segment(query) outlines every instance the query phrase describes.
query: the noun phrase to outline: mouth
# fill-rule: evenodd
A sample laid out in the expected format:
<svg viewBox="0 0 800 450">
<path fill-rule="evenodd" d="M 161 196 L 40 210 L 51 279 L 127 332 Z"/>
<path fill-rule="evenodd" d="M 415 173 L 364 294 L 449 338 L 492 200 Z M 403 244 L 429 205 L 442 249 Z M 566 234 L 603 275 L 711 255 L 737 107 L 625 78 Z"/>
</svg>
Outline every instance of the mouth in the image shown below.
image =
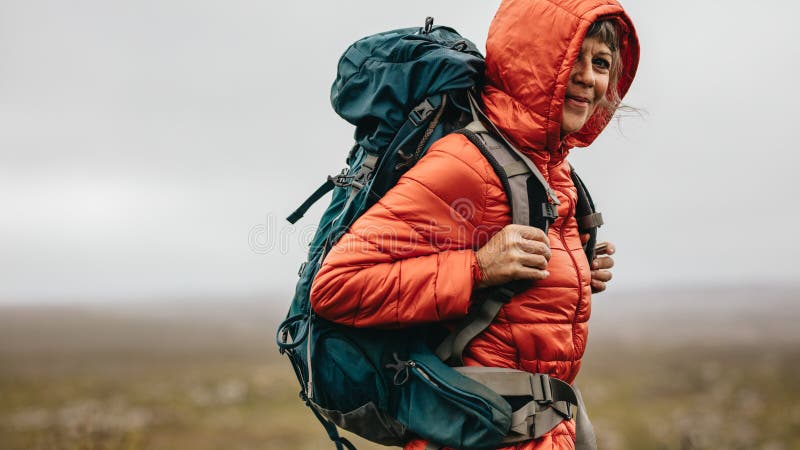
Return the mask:
<svg viewBox="0 0 800 450">
<path fill-rule="evenodd" d="M 578 103 L 589 105 L 591 101 L 589 98 L 577 95 L 566 94 L 566 100 Z"/>
<path fill-rule="evenodd" d="M 566 107 L 575 111 L 581 111 L 585 112 L 589 109 L 592 103 L 590 99 L 586 97 L 575 95 L 567 94 L 565 97 L 565 107 Z"/>
</svg>

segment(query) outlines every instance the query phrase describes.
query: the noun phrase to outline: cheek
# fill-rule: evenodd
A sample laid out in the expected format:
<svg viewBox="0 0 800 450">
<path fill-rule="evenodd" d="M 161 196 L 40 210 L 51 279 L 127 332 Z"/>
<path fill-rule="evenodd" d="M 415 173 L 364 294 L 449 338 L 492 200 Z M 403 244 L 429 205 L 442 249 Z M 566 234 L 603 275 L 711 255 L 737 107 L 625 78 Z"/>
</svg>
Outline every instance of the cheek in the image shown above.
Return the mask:
<svg viewBox="0 0 800 450">
<path fill-rule="evenodd" d="M 596 81 L 595 86 L 595 90 L 596 98 L 599 99 L 605 98 L 608 90 L 609 83 L 609 79 L 608 75 L 603 75 L 605 76 L 599 77 Z"/>
</svg>

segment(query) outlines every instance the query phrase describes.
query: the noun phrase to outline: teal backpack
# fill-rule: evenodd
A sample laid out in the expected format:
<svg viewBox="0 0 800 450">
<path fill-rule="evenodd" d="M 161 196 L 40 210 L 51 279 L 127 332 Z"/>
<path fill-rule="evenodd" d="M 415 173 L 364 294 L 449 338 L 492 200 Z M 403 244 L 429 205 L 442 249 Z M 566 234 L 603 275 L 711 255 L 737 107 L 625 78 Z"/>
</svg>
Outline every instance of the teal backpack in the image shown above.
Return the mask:
<svg viewBox="0 0 800 450">
<path fill-rule="evenodd" d="M 510 199 L 514 222 L 546 229 L 556 216 L 557 198 L 531 161 L 507 143 L 481 112 L 474 94 L 481 88 L 484 60 L 477 48 L 451 28 L 435 26 L 429 17 L 424 27 L 396 30 L 367 37 L 354 43 L 341 58 L 330 98 L 337 113 L 356 126 L 354 145 L 346 159 L 347 166 L 339 175 L 331 176 L 287 219 L 294 224 L 320 197 L 333 190 L 331 203 L 324 213 L 309 248 L 308 259 L 301 265 L 294 297 L 285 321 L 278 327 L 276 339 L 280 352 L 289 358 L 301 386 L 300 397 L 322 423 L 338 450 L 355 447 L 338 433 L 337 426 L 380 444 L 401 446 L 416 436 L 428 440 L 432 449 L 444 446 L 467 450 L 488 449 L 541 436 L 563 420 L 582 412 L 580 394 L 567 383 L 544 375 L 500 368 L 462 367 L 461 354 L 469 341 L 488 326 L 502 306 L 529 284 L 517 282 L 484 290 L 467 318 L 451 332 L 439 324 L 399 330 L 357 329 L 329 322 L 313 313 L 309 299 L 311 284 L 327 253 L 357 218 L 385 194 L 436 140 L 452 132 L 462 133 L 483 152 L 500 178 Z M 585 248 L 590 259 L 600 218 L 579 177 L 572 175 L 580 195 L 578 217 L 581 230 L 593 236 Z"/>
</svg>

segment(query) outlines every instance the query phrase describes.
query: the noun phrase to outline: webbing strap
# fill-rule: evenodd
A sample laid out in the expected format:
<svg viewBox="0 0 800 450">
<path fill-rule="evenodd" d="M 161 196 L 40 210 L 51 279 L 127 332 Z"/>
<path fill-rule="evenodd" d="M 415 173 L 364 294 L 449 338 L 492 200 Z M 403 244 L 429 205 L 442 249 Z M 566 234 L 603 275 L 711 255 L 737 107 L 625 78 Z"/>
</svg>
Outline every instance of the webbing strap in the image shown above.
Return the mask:
<svg viewBox="0 0 800 450">
<path fill-rule="evenodd" d="M 518 442 L 531 439 L 536 439 L 544 435 L 568 417 L 566 417 L 556 408 L 554 404 L 544 407 L 535 401 L 531 401 L 516 411 L 512 413 L 512 418 L 510 432 L 508 436 L 502 441 L 506 443 Z"/>
<path fill-rule="evenodd" d="M 519 159 L 523 161 L 529 168 L 531 172 L 539 181 L 554 204 L 561 205 L 555 192 L 550 186 L 534 163 L 526 156 L 510 143 L 500 131 L 489 119 L 480 108 L 474 96 L 470 93 L 468 96 L 473 115 L 473 117 L 480 117 L 481 121 L 484 125 L 488 124 L 492 128 L 493 134 L 500 138 L 507 147 L 509 149 L 519 156 Z"/>
<path fill-rule="evenodd" d="M 308 197 L 306 201 L 291 214 L 287 219 L 291 224 L 295 224 L 308 210 L 312 205 L 327 193 L 334 189 L 335 185 L 331 179 L 329 179 L 324 183 L 313 193 Z"/>
<path fill-rule="evenodd" d="M 570 175 L 578 194 L 578 200 L 576 208 L 576 215 L 581 232 L 585 232 L 591 228 L 600 227 L 603 223 L 602 216 L 596 212 L 596 208 L 587 188 L 585 184 L 571 164 L 570 167 Z"/>
<path fill-rule="evenodd" d="M 351 187 L 351 191 L 343 210 L 347 210 L 361 188 L 365 187 L 370 177 L 374 171 L 379 160 L 379 156 L 368 152 L 358 171 L 355 175 Z"/>
<path fill-rule="evenodd" d="M 507 165 L 503 166 L 504 171 L 506 172 L 506 176 L 510 178 L 519 175 L 527 174 L 531 172 L 530 170 L 524 162 L 518 160 L 514 162 Z"/>
<path fill-rule="evenodd" d="M 488 132 L 481 122 L 478 118 L 475 118 L 475 120 L 464 127 L 466 129 L 475 133 L 479 134 Z"/>
<path fill-rule="evenodd" d="M 456 329 L 448 335 L 436 349 L 436 355 L 443 361 L 451 365 L 463 366 L 463 352 L 470 341 L 488 327 L 497 315 L 500 310 L 514 295 L 513 290 L 501 286 L 489 292 L 486 298 L 478 308 L 474 308 Z"/>
<path fill-rule="evenodd" d="M 596 255 L 597 230 L 603 223 L 603 219 L 601 214 L 597 212 L 593 201 L 584 183 L 574 168 L 570 164 L 570 174 L 574 185 L 577 191 L 578 197 L 575 214 L 577 220 L 580 233 L 589 233 L 589 238 L 584 244 L 584 251 L 589 262 L 593 261 Z"/>
<path fill-rule="evenodd" d="M 498 141 L 491 136 L 479 122 L 473 122 L 464 129 L 459 131 L 474 145 L 479 149 L 498 177 L 506 194 L 512 215 L 512 223 L 524 225 L 530 225 L 537 222 L 531 220 L 532 215 L 530 205 L 528 183 L 530 177 L 508 177 L 503 166 L 516 162 L 518 158 Z M 546 196 L 539 185 L 534 183 L 542 195 Z"/>
<path fill-rule="evenodd" d="M 486 386 L 500 395 L 510 397 L 528 397 L 532 400 L 512 413 L 510 434 L 504 439 L 503 443 L 512 443 L 541 437 L 564 420 L 573 418 L 573 411 L 582 403 L 577 394 L 568 383 L 544 374 L 535 374 L 514 369 L 486 367 L 456 367 L 456 371 Z"/>
<path fill-rule="evenodd" d="M 601 227 L 603 224 L 602 214 L 599 212 L 594 212 L 594 213 L 584 216 L 576 218 L 580 230 L 587 230 L 591 228 Z"/>
<path fill-rule="evenodd" d="M 315 416 L 323 426 L 329 437 L 335 444 L 337 450 L 357 450 L 354 445 L 345 438 L 339 435 L 336 425 L 332 422 L 326 419 L 318 410 L 315 404 L 310 400 L 306 394 L 305 389 L 306 388 L 303 384 L 301 375 L 296 365 L 293 363 L 293 367 L 301 384 L 302 389 L 300 392 L 300 397 L 311 410 Z"/>
<path fill-rule="evenodd" d="M 561 380 L 551 377 L 546 374 L 538 374 L 507 368 L 471 366 L 467 367 L 455 367 L 454 369 L 463 375 L 468 377 L 485 385 L 501 396 L 530 396 L 535 401 L 543 403 L 558 402 L 566 402 L 577 406 L 579 401 L 571 385 Z"/>
<path fill-rule="evenodd" d="M 578 401 L 578 409 L 575 415 L 576 431 L 576 450 L 597 450 L 596 436 L 592 425 L 589 419 L 581 393 L 577 386 L 573 385 L 574 392 Z"/>
</svg>

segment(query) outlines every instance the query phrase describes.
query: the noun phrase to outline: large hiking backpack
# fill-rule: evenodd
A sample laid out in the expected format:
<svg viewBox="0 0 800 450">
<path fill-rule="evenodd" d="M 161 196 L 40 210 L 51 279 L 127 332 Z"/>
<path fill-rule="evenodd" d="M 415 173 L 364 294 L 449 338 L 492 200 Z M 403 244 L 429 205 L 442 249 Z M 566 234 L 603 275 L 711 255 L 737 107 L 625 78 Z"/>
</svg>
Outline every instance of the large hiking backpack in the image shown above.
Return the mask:
<svg viewBox="0 0 800 450">
<path fill-rule="evenodd" d="M 277 328 L 277 346 L 290 360 L 301 386 L 300 395 L 325 428 L 338 450 L 355 448 L 337 432 L 337 426 L 384 445 L 402 445 L 417 436 L 439 445 L 467 450 L 491 448 L 540 436 L 565 419 L 571 418 L 581 398 L 567 383 L 550 377 L 510 369 L 461 367 L 461 353 L 470 340 L 486 328 L 500 309 L 516 293 L 528 287 L 527 283 L 517 282 L 485 290 L 467 318 L 450 332 L 441 324 L 398 330 L 358 329 L 335 324 L 316 316 L 309 302 L 311 284 L 326 254 L 359 216 L 384 195 L 408 169 L 422 157 L 433 142 L 452 131 L 462 133 L 482 151 L 499 175 L 510 201 L 514 222 L 546 229 L 556 215 L 557 198 L 533 163 L 507 143 L 481 112 L 474 95 L 482 83 L 483 57 L 474 45 L 451 28 L 435 26 L 429 17 L 424 27 L 390 31 L 358 40 L 342 56 L 331 94 L 333 108 L 356 127 L 356 142 L 346 159 L 348 166 L 339 175 L 331 176 L 287 219 L 293 224 L 324 194 L 333 190 L 332 201 L 324 213 L 310 247 L 307 261 L 301 265 L 295 294 L 286 320 Z M 579 192 L 579 227 L 593 236 L 585 248 L 591 260 L 599 217 L 582 183 L 572 175 Z"/>
</svg>

